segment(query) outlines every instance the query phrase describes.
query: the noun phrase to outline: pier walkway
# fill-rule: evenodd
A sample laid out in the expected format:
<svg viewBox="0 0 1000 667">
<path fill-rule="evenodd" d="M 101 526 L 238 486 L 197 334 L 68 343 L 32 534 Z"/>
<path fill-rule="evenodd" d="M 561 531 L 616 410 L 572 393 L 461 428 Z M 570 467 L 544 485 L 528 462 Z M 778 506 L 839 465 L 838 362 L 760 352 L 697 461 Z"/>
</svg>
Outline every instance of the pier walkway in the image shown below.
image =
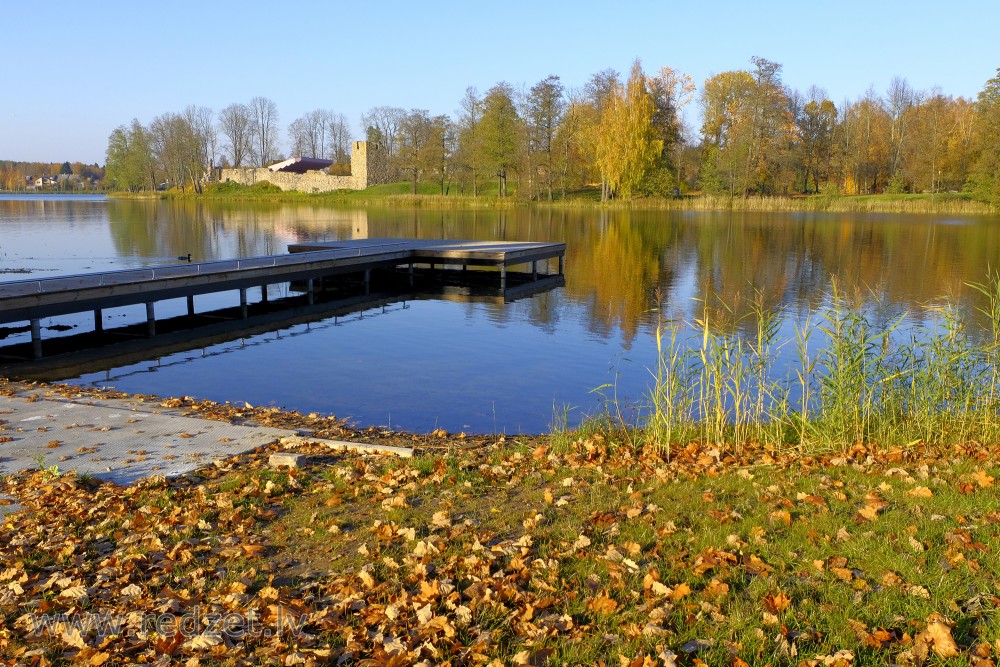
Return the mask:
<svg viewBox="0 0 1000 667">
<path fill-rule="evenodd" d="M 539 279 L 539 263 L 557 257 L 559 276 L 563 273 L 565 245 L 561 243 L 542 243 L 381 238 L 291 245 L 287 254 L 218 261 L 188 263 L 158 267 L 4 282 L 0 282 L 0 325 L 26 321 L 30 323 L 33 354 L 35 358 L 42 358 L 41 318 L 93 311 L 95 332 L 103 331 L 103 309 L 146 304 L 146 336 L 156 336 L 155 302 L 186 297 L 188 315 L 195 315 L 194 297 L 202 294 L 239 290 L 242 318 L 247 319 L 247 289 L 260 287 L 262 301 L 267 301 L 267 285 L 296 282 L 303 285 L 308 304 L 312 304 L 317 283 L 338 275 L 363 274 L 366 290 L 373 270 L 407 267 L 411 275 L 415 265 L 427 265 L 431 268 L 481 266 L 498 267 L 501 290 L 506 287 L 508 266 L 530 264 L 532 279 Z"/>
</svg>

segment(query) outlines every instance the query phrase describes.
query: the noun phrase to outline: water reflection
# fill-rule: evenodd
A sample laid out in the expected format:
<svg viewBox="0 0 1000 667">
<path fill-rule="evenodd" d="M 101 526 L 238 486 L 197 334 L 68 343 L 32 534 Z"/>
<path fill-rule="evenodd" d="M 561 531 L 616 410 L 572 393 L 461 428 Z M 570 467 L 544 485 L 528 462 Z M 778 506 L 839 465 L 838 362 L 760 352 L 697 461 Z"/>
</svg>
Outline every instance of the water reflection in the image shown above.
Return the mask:
<svg viewBox="0 0 1000 667">
<path fill-rule="evenodd" d="M 284 386 L 272 376 L 252 387 L 253 380 L 204 380 L 205 373 L 186 373 L 170 386 L 167 371 L 156 372 L 157 384 L 122 386 L 123 390 L 195 394 L 229 401 L 247 389 L 258 403 L 273 400 L 290 407 L 340 412 L 343 405 L 363 420 L 379 420 L 365 409 L 405 415 L 401 402 L 411 401 L 411 428 L 421 429 L 420 414 L 452 430 L 479 419 L 477 428 L 489 430 L 495 420 L 533 430 L 545 430 L 555 403 L 588 404 L 595 401 L 589 391 L 609 380 L 608 369 L 620 375 L 623 392 L 635 397 L 642 394 L 656 348 L 651 335 L 660 316 L 690 320 L 707 315 L 716 331 L 754 331 L 756 313 L 797 315 L 823 307 L 833 283 L 884 319 L 907 311 L 915 320 L 924 316 L 924 307 L 942 296 L 958 299 L 974 317 L 984 298 L 968 284 L 985 281 L 1000 259 L 1000 218 L 888 214 L 654 212 L 518 208 L 506 210 L 349 210 L 298 203 L 257 204 L 179 201 L 31 201 L 0 198 L 0 271 L 74 272 L 165 263 L 190 253 L 196 261 L 282 253 L 288 244 L 331 239 L 393 237 L 566 242 L 565 287 L 515 303 L 422 304 L 412 316 L 393 323 L 358 325 L 356 341 L 351 333 L 307 347 L 269 344 L 276 374 L 287 372 L 309 387 Z M 346 375 L 346 387 L 332 386 L 323 378 Z M 426 377 L 429 383 L 399 383 L 399 377 Z M 626 356 L 636 368 L 625 373 L 617 363 Z M 482 418 L 453 415 L 466 408 Z M 507 419 L 492 414 L 506 405 Z"/>
<path fill-rule="evenodd" d="M 834 280 L 846 290 L 874 294 L 911 312 L 939 297 L 976 299 L 967 283 L 984 281 L 1000 257 L 1000 220 L 993 218 L 940 219 L 927 215 L 703 212 L 654 212 L 542 209 L 458 211 L 370 209 L 350 210 L 300 204 L 252 204 L 176 201 L 110 201 L 106 213 L 115 250 L 122 257 L 167 258 L 191 254 L 194 261 L 285 252 L 288 243 L 350 238 L 383 237 L 551 241 L 567 243 L 565 298 L 587 309 L 589 331 L 604 338 L 618 331 L 629 341 L 656 322 L 658 306 L 687 316 L 707 307 L 715 322 L 738 322 L 750 315 L 752 302 L 764 303 L 771 311 L 816 309 Z M 539 325 L 551 325 L 558 316 L 551 308 L 540 308 L 533 315 Z"/>
</svg>

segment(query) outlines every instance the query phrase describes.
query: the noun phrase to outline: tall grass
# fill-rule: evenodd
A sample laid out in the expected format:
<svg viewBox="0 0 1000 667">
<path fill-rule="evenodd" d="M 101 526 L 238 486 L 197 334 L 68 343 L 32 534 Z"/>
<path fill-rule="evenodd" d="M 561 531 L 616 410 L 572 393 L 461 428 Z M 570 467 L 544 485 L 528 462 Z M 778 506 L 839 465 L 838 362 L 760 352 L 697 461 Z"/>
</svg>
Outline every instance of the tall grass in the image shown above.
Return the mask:
<svg viewBox="0 0 1000 667">
<path fill-rule="evenodd" d="M 923 318 L 915 319 L 905 314 L 887 318 L 866 299 L 848 298 L 832 283 L 822 307 L 792 322 L 767 310 L 758 294 L 751 311 L 752 325 L 735 330 L 715 326 L 707 306 L 690 322 L 662 317 L 656 330 L 658 361 L 652 372 L 653 383 L 638 426 L 639 440 L 670 452 L 671 446 L 696 441 L 724 444 L 738 450 L 750 444 L 779 449 L 796 448 L 806 451 L 830 451 L 859 443 L 875 447 L 1000 441 L 1000 276 L 992 276 L 987 283 L 970 286 L 984 297 L 986 305 L 978 311 L 987 325 L 972 327 L 969 312 L 947 300 L 927 306 Z M 782 330 L 795 332 L 791 339 L 780 339 Z"/>
</svg>

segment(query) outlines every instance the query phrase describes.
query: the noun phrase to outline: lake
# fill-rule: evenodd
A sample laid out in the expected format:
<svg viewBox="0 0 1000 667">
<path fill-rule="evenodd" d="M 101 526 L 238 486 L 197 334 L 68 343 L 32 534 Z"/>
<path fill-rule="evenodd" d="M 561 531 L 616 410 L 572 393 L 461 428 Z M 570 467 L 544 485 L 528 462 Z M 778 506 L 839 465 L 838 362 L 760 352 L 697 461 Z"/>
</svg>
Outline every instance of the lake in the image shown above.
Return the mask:
<svg viewBox="0 0 1000 667">
<path fill-rule="evenodd" d="M 660 317 L 690 321 L 708 312 L 717 327 L 752 331 L 753 303 L 788 318 L 781 335 L 791 338 L 794 319 L 824 306 L 833 283 L 888 315 L 906 313 L 921 319 L 926 306 L 945 296 L 975 310 L 978 294 L 968 284 L 982 282 L 1000 266 L 1000 218 L 927 215 L 573 210 L 528 207 L 497 211 L 368 209 L 350 210 L 304 204 L 108 200 L 102 197 L 0 196 L 0 280 L 13 280 L 176 263 L 183 255 L 199 261 L 283 253 L 290 243 L 372 237 L 389 237 L 566 242 L 565 286 L 510 303 L 426 299 L 398 303 L 347 316 L 322 320 L 76 377 L 49 378 L 89 386 L 110 386 L 122 391 L 274 406 L 343 417 L 354 423 L 423 432 L 435 429 L 484 433 L 545 432 L 565 419 L 572 425 L 613 400 L 627 415 L 645 399 L 656 358 L 655 328 Z M 43 321 L 45 340 L 93 327 L 90 314 Z M 105 311 L 110 325 L 144 321 L 142 306 Z M 199 297 L 199 309 L 234 305 L 230 294 Z M 27 332 L 0 329 L 0 347 L 29 340 Z M 273 297 L 287 293 L 287 287 L 273 286 Z M 180 313 L 183 304 L 166 305 Z"/>
</svg>

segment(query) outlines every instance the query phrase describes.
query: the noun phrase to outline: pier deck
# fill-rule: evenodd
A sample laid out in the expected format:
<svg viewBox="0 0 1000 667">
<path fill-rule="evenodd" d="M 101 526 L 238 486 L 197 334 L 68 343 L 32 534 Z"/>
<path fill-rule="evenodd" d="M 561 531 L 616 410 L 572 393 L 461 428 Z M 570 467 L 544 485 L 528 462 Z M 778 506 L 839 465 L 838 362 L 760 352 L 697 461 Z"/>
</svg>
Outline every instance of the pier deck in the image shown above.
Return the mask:
<svg viewBox="0 0 1000 667">
<path fill-rule="evenodd" d="M 558 258 L 559 275 L 563 272 L 564 243 L 540 243 L 382 238 L 290 245 L 288 254 L 194 263 L 37 279 L 0 282 L 0 324 L 30 321 L 34 357 L 42 357 L 40 318 L 94 311 L 94 331 L 101 332 L 103 326 L 102 309 L 145 303 L 147 337 L 156 335 L 155 302 L 186 296 L 188 315 L 194 315 L 194 296 L 239 289 L 242 317 L 247 318 L 247 288 L 261 287 L 261 298 L 266 301 L 267 285 L 296 282 L 304 285 L 308 303 L 312 304 L 315 283 L 333 276 L 363 273 L 366 287 L 372 270 L 406 266 L 412 274 L 414 265 L 445 266 L 493 266 L 499 268 L 501 289 L 505 288 L 507 267 L 520 264 L 532 264 L 532 278 L 538 279 L 538 261 Z"/>
</svg>

